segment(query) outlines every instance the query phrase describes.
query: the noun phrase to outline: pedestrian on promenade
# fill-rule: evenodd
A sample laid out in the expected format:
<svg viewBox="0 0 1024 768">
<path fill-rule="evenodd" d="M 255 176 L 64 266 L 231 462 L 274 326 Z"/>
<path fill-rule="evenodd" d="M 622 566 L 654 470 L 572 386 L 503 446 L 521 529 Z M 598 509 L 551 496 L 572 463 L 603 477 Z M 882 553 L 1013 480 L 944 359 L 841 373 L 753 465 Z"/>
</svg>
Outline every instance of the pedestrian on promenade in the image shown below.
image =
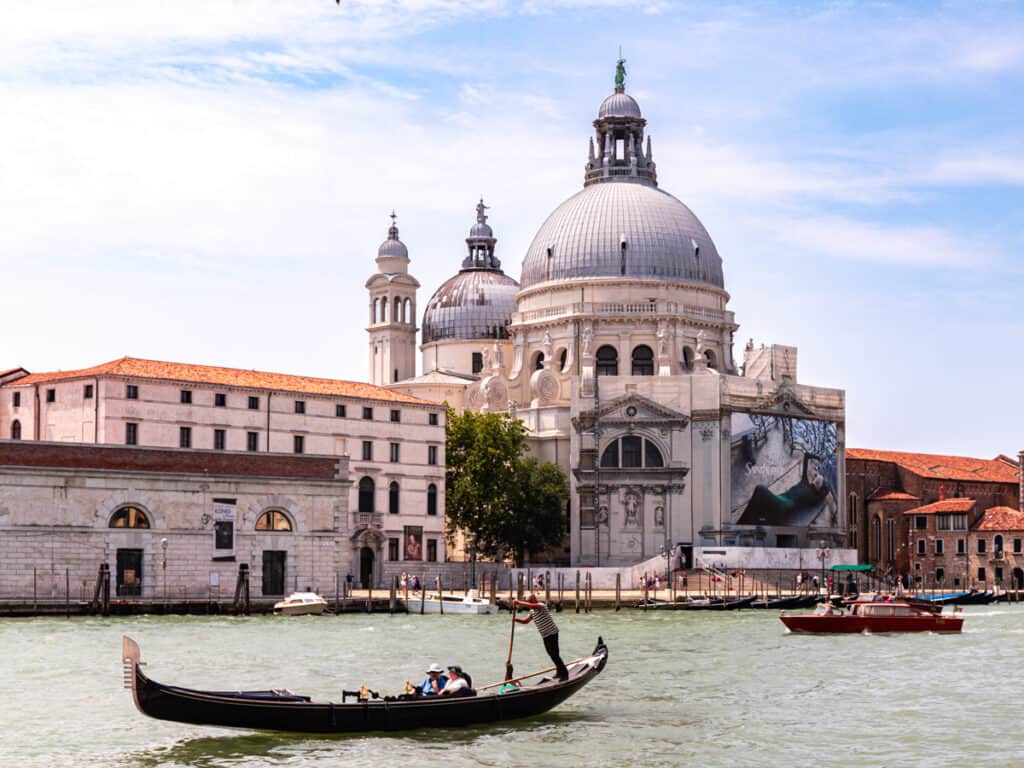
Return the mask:
<svg viewBox="0 0 1024 768">
<path fill-rule="evenodd" d="M 526 601 L 514 600 L 514 606 L 521 606 L 529 609 L 529 615 L 523 618 L 515 618 L 516 622 L 523 624 L 534 622 L 542 638 L 546 650 L 556 668 L 556 673 L 558 681 L 564 681 L 568 679 L 568 671 L 560 655 L 558 638 L 559 632 L 558 628 L 551 616 L 546 605 L 538 600 L 536 594 L 531 593 Z"/>
</svg>

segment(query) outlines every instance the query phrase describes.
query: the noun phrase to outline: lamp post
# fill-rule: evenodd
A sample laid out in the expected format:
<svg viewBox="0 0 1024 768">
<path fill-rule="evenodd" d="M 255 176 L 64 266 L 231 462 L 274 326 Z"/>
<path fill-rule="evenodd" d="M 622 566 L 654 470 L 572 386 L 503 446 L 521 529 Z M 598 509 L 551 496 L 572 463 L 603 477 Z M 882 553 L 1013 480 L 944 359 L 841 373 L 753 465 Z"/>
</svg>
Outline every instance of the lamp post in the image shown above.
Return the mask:
<svg viewBox="0 0 1024 768">
<path fill-rule="evenodd" d="M 476 549 L 477 533 L 471 533 L 469 537 L 470 567 L 470 587 L 473 591 L 477 589 L 476 572 Z"/>
<path fill-rule="evenodd" d="M 165 604 L 167 601 L 167 593 L 168 595 L 167 584 L 166 570 L 167 564 L 167 558 L 168 538 L 163 537 L 160 543 L 162 550 L 162 575 L 164 598 Z"/>
<path fill-rule="evenodd" d="M 817 555 L 821 562 L 821 587 L 826 585 L 825 578 L 825 562 L 831 553 L 829 548 L 827 547 L 826 542 L 822 541 L 817 551 Z M 826 587 L 826 596 L 829 597 L 829 592 Z"/>
</svg>

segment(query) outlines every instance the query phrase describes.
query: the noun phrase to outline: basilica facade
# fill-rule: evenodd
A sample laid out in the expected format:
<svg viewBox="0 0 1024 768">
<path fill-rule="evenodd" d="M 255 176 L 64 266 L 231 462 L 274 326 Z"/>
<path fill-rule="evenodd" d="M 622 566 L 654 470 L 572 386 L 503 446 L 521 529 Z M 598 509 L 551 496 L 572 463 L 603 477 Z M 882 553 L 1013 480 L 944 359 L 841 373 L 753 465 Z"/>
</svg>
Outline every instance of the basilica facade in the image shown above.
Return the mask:
<svg viewBox="0 0 1024 768">
<path fill-rule="evenodd" d="M 614 91 L 599 106 L 584 168 L 583 186 L 543 221 L 522 261 L 519 281 L 506 274 L 496 253 L 497 239 L 481 199 L 459 271 L 432 294 L 422 315 L 421 374 L 413 373 L 410 353 L 415 343 L 416 280 L 408 273 L 409 255 L 394 226 L 379 251 L 376 272 L 369 281 L 371 382 L 405 393 L 475 411 L 508 413 L 525 422 L 534 455 L 559 464 L 570 479 L 567 553 L 573 566 L 629 565 L 682 546 L 700 552 L 716 547 L 747 552 L 750 566 L 758 564 L 757 551 L 845 545 L 844 473 L 845 392 L 798 383 L 796 347 L 746 344 L 741 362 L 732 353 L 738 325 L 728 303 L 722 260 L 709 233 L 686 205 L 662 189 L 646 121 L 636 100 L 626 92 L 621 61 Z"/>
</svg>

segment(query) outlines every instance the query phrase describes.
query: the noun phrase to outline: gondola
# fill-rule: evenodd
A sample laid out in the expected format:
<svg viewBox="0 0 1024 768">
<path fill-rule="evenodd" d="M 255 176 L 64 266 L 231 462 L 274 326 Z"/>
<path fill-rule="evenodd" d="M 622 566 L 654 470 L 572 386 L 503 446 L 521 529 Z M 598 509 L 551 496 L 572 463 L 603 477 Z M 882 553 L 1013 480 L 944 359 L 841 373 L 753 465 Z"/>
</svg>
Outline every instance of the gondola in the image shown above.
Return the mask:
<svg viewBox="0 0 1024 768">
<path fill-rule="evenodd" d="M 348 691 L 340 702 L 314 702 L 308 697 L 284 690 L 240 691 L 203 691 L 162 684 L 142 673 L 139 645 L 125 635 L 123 639 L 124 684 L 131 690 L 135 704 L 142 713 L 158 719 L 194 724 L 259 730 L 318 733 L 340 733 L 458 727 L 536 716 L 553 708 L 577 692 L 603 670 L 607 661 L 608 650 L 601 638 L 592 655 L 568 663 L 569 677 L 564 683 L 551 678 L 543 678 L 535 684 L 516 687 L 500 683 L 484 687 L 475 695 L 455 698 L 404 696 L 373 698 L 374 694 L 363 687 L 356 702 L 347 702 Z M 535 673 L 512 680 L 516 683 L 542 674 Z"/>
<path fill-rule="evenodd" d="M 806 607 L 806 596 L 799 595 L 797 596 L 775 598 L 759 599 L 750 604 L 750 608 L 763 609 L 790 609 Z"/>
<path fill-rule="evenodd" d="M 749 596 L 747 597 L 715 598 L 705 599 L 695 599 L 684 605 L 684 610 L 705 610 L 716 611 L 733 610 L 750 607 L 752 603 L 756 600 L 756 596 Z"/>
</svg>

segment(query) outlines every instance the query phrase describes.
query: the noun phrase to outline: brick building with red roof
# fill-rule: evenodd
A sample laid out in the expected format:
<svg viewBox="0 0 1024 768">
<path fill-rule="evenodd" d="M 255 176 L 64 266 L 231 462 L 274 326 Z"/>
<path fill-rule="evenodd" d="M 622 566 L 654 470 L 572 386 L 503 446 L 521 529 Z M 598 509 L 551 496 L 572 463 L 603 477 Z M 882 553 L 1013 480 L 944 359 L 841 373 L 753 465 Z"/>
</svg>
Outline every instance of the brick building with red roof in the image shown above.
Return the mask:
<svg viewBox="0 0 1024 768">
<path fill-rule="evenodd" d="M 952 586 L 954 578 L 958 585 L 978 580 L 980 565 L 973 565 L 972 578 L 968 579 L 969 564 L 952 560 L 958 556 L 965 560 L 972 544 L 977 548 L 975 530 L 990 509 L 1014 509 L 1019 506 L 1022 490 L 1019 463 L 1002 456 L 990 459 L 892 451 L 848 448 L 846 455 L 847 533 L 849 546 L 857 549 L 860 560 L 893 575 L 909 574 L 930 586 L 939 581 Z"/>
</svg>

